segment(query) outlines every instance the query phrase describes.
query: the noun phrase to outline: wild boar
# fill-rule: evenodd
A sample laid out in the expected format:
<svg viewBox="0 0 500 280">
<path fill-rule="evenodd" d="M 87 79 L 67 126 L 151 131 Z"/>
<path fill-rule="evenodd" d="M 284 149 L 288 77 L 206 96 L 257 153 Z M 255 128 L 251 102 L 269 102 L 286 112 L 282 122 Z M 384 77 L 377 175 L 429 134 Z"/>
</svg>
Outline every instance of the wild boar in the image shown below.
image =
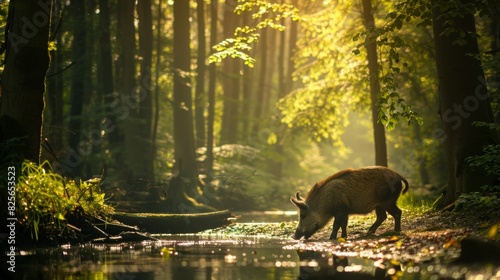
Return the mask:
<svg viewBox="0 0 500 280">
<path fill-rule="evenodd" d="M 366 214 L 376 209 L 376 222 L 368 229 L 368 234 L 374 233 L 381 224 L 387 217 L 386 212 L 394 217 L 395 225 L 394 230 L 398 232 L 401 230 L 401 210 L 397 207 L 396 202 L 401 193 L 406 193 L 409 187 L 408 181 L 390 168 L 378 166 L 355 169 L 345 169 L 334 174 L 315 184 L 307 194 L 305 199 L 301 197 L 298 191 L 295 198 L 291 196 L 291 202 L 299 208 L 300 212 L 299 223 L 293 238 L 298 239 L 303 238 L 307 239 L 320 229 L 324 227 L 333 216 L 334 218 L 333 229 L 329 239 L 336 239 L 339 228 L 343 229 L 341 237 L 347 238 L 347 223 L 349 214 Z M 405 184 L 404 189 L 401 181 Z"/>
</svg>

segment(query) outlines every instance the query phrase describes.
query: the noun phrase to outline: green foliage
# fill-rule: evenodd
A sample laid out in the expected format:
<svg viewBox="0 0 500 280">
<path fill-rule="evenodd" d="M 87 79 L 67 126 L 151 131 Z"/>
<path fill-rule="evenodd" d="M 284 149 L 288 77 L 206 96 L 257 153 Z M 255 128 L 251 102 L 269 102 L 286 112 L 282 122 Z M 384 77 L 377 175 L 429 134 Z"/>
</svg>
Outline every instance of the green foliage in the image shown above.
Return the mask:
<svg viewBox="0 0 500 280">
<path fill-rule="evenodd" d="M 493 175 L 500 179 L 500 144 L 494 145 L 487 145 L 483 147 L 483 153 L 480 155 L 471 157 L 467 159 L 467 163 L 472 167 L 484 170 L 487 175 Z"/>
<path fill-rule="evenodd" d="M 53 227 L 60 229 L 64 226 L 67 214 L 73 212 L 82 212 L 88 215 L 95 216 L 107 215 L 114 211 L 112 207 L 105 204 L 104 195 L 100 190 L 99 185 L 99 180 L 87 181 L 78 183 L 73 180 L 66 179 L 54 172 L 48 162 L 38 165 L 28 161 L 25 161 L 22 166 L 21 176 L 19 177 L 16 189 L 16 198 L 17 214 L 19 222 L 30 228 L 32 238 L 38 239 L 39 235 L 39 231 L 41 227 Z"/>
<path fill-rule="evenodd" d="M 471 167 L 475 169 L 484 171 L 486 175 L 495 177 L 497 183 L 500 182 L 500 144 L 492 144 L 484 146 L 480 155 L 473 156 L 466 159 L 466 163 Z M 492 123 L 476 122 L 475 125 L 481 127 L 486 127 L 490 129 L 495 131 L 496 133 L 500 132 L 500 124 L 496 123 Z M 494 186 L 487 186 L 483 187 L 485 191 L 494 192 L 500 192 L 500 185 L 496 185 Z"/>
<path fill-rule="evenodd" d="M 263 195 L 269 192 L 269 186 L 274 184 L 272 176 L 261 168 L 264 163 L 264 159 L 260 149 L 248 145 L 236 144 L 227 144 L 213 148 L 214 158 L 213 173 L 209 174 L 211 181 L 210 185 L 217 196 L 227 203 L 239 203 L 238 207 L 242 207 L 242 209 L 255 207 L 259 205 L 263 206 L 264 201 L 261 201 Z M 206 148 L 198 148 L 197 152 L 200 158 L 205 158 Z"/>
<path fill-rule="evenodd" d="M 413 194 L 411 190 L 409 192 L 401 196 L 398 200 L 397 204 L 403 209 L 414 214 L 422 214 L 431 210 L 432 208 L 432 197 L 429 195 L 417 195 Z"/>
<path fill-rule="evenodd" d="M 349 1 L 337 1 L 335 5 L 324 5 L 305 15 L 301 25 L 301 31 L 304 36 L 298 41 L 298 51 L 294 60 L 296 68 L 294 78 L 302 82 L 303 87 L 296 90 L 281 100 L 278 106 L 282 114 L 282 121 L 290 128 L 304 129 L 312 141 L 318 141 L 326 139 L 332 140 L 338 147 L 342 147 L 341 135 L 348 124 L 347 115 L 354 110 L 367 110 L 369 106 L 369 73 L 366 64 L 366 53 L 364 49 L 368 40 L 376 40 L 379 54 L 381 93 L 378 98 L 379 120 L 390 130 L 402 119 L 407 120 L 408 124 L 415 122 L 422 126 L 423 120 L 407 102 L 409 90 L 406 76 L 418 75 L 422 77 L 421 73 L 416 73 L 413 66 L 420 60 L 410 62 L 408 52 L 410 46 L 406 41 L 413 41 L 417 32 L 413 30 L 401 32 L 402 22 L 406 22 L 415 14 L 428 13 L 425 6 L 414 7 L 409 15 L 393 12 L 381 23 L 376 24 L 381 27 L 365 31 L 359 9 Z M 393 7 L 393 2 L 383 2 L 379 10 L 380 14 L 402 7 Z M 406 33 L 412 34 L 405 39 Z"/>
<path fill-rule="evenodd" d="M 441 35 L 442 36 L 453 36 L 455 39 L 454 44 L 461 45 L 465 45 L 467 42 L 467 37 L 479 37 L 479 35 L 466 30 L 458 29 L 453 27 L 454 19 L 458 18 L 462 18 L 467 14 L 477 15 L 479 18 L 491 15 L 491 14 L 499 11 L 500 5 L 498 1 L 490 0 L 484 0 L 462 1 L 454 0 L 452 1 L 437 1 L 436 5 L 431 8 L 438 10 L 441 15 L 438 19 L 444 21 L 445 29 Z"/>
<path fill-rule="evenodd" d="M 385 22 L 378 27 L 372 29 L 359 32 L 353 36 L 353 41 L 364 40 L 356 45 L 353 53 L 357 55 L 361 53 L 360 49 L 366 46 L 368 40 L 375 40 L 377 45 L 381 72 L 380 80 L 381 86 L 381 92 L 378 98 L 377 104 L 379 108 L 378 118 L 389 130 L 393 129 L 396 123 L 403 119 L 407 120 L 409 126 L 412 122 L 416 122 L 420 125 L 423 125 L 423 120 L 412 108 L 405 99 L 400 88 L 401 80 L 399 77 L 402 71 L 411 71 L 409 62 L 404 60 L 404 53 L 408 51 L 411 47 L 407 42 L 402 31 L 403 24 L 407 24 L 415 17 L 425 19 L 416 26 L 426 25 L 430 20 L 430 12 L 429 7 L 425 2 L 417 1 L 405 1 L 396 3 L 386 2 L 384 6 L 389 12 L 386 17 Z M 415 38 L 408 38 L 413 41 Z"/>
<path fill-rule="evenodd" d="M 303 15 L 304 20 L 300 22 L 300 30 L 303 35 L 297 43 L 297 51 L 294 57 L 295 70 L 294 79 L 299 81 L 302 86 L 280 100 L 278 104 L 281 114 L 281 121 L 291 129 L 301 130 L 313 141 L 331 140 L 338 147 L 342 146 L 341 135 L 348 124 L 347 117 L 348 113 L 355 108 L 362 108 L 368 105 L 368 95 L 362 94 L 367 88 L 367 83 L 359 76 L 368 77 L 364 59 L 350 54 L 354 46 L 351 35 L 358 31 L 359 23 L 355 8 L 347 1 L 340 1 L 335 5 L 323 5 Z"/>
<path fill-rule="evenodd" d="M 462 193 L 455 203 L 454 211 L 482 211 L 485 209 L 498 209 L 500 206 L 500 200 L 498 196 L 498 188 L 497 193 L 493 193 L 485 194 L 478 192 Z"/>
<path fill-rule="evenodd" d="M 292 5 L 284 4 L 271 3 L 261 0 L 254 0 L 248 1 L 238 0 L 239 5 L 233 11 L 239 15 L 245 12 L 250 12 L 252 19 L 258 19 L 257 23 L 253 26 L 237 27 L 234 33 L 234 38 L 229 38 L 212 47 L 216 52 L 209 56 L 209 63 L 221 62 L 225 58 L 229 57 L 242 59 L 245 65 L 254 68 L 255 59 L 248 54 L 252 48 L 251 45 L 258 42 L 260 36 L 259 31 L 265 28 L 272 28 L 280 31 L 284 31 L 285 27 L 281 22 L 284 18 L 289 18 L 295 21 L 301 20 L 298 14 L 298 9 Z"/>
<path fill-rule="evenodd" d="M 496 180 L 497 185 L 488 185 L 481 187 L 481 192 L 473 192 L 461 194 L 461 195 L 456 202 L 455 210 L 475 211 L 479 208 L 496 209 L 500 206 L 500 200 L 497 198 L 500 193 L 500 185 L 497 184 L 500 182 L 500 144 L 484 145 L 482 154 L 470 157 L 466 159 L 466 163 L 472 168 L 484 171 L 485 174 L 489 176 L 493 176 Z M 475 122 L 475 126 L 486 127 L 496 132 L 500 132 L 500 124 L 496 123 Z"/>
<path fill-rule="evenodd" d="M 9 2 L 4 1 L 0 1 L 0 38 L 5 38 L 5 30 L 7 22 L 7 18 L 8 8 Z M 0 74 L 2 73 L 4 68 L 5 50 L 4 48 L 6 47 L 4 40 L 0 41 L 1 45 L 0 50 L 1 48 L 0 57 Z"/>
</svg>

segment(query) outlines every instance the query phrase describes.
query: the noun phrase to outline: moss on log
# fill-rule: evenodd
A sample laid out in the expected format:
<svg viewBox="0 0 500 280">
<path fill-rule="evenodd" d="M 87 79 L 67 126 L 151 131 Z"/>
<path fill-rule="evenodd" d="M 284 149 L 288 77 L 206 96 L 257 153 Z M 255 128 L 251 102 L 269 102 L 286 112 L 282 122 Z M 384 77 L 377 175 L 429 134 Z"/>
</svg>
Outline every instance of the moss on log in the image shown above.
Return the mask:
<svg viewBox="0 0 500 280">
<path fill-rule="evenodd" d="M 229 210 L 224 210 L 220 211 L 201 213 L 171 214 L 155 213 L 114 213 L 113 218 L 125 224 L 133 226 L 137 226 L 142 230 L 151 233 L 193 233 L 213 228 L 221 227 L 231 223 L 229 218 L 233 217 Z"/>
</svg>

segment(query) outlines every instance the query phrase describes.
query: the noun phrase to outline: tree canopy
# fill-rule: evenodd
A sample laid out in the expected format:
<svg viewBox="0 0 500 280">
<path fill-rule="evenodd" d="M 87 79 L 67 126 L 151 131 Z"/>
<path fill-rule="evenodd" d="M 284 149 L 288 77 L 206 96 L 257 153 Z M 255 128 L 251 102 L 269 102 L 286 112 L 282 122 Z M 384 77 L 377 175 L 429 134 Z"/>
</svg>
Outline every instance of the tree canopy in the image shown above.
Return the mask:
<svg viewBox="0 0 500 280">
<path fill-rule="evenodd" d="M 496 187 L 499 173 L 486 168 L 498 153 L 498 129 L 492 122 L 498 121 L 499 4 L 495 1 L 300 1 L 296 0 L 262 1 L 103 1 L 55 2 L 51 10 L 44 51 L 50 52 L 51 62 L 48 72 L 37 69 L 37 80 L 45 79 L 44 89 L 36 96 L 46 100 L 45 111 L 29 109 L 34 97 L 27 96 L 17 103 L 9 99 L 9 94 L 24 92 L 11 87 L 14 77 L 9 72 L 11 54 L 3 46 L 2 103 L 2 153 L 11 155 L 11 140 L 41 133 L 31 128 L 16 134 L 9 127 L 24 119 L 10 113 L 23 108 L 37 116 L 44 145 L 40 159 L 50 161 L 55 171 L 72 178 L 88 179 L 100 175 L 109 186 L 108 195 L 118 199 L 141 195 L 146 199 L 171 202 L 168 197 L 177 199 L 173 209 L 231 208 L 242 209 L 286 207 L 289 195 L 341 169 L 384 163 L 407 177 L 412 185 L 448 186 L 449 204 L 462 192 L 478 191 L 481 187 L 474 178 L 488 178 L 480 183 Z M 8 4 L 1 4 L 0 19 L 8 16 L 4 34 L 23 21 L 8 13 Z M 30 142 L 22 149 L 24 157 L 36 161 L 25 151 L 40 149 L 40 141 Z M 21 65 L 23 74 L 36 69 L 28 56 Z M 6 156 L 1 165 L 10 164 Z M 12 39 L 7 35 L 4 46 Z M 27 83 L 34 86 L 35 78 Z M 33 8 L 44 8 L 32 3 Z"/>
</svg>

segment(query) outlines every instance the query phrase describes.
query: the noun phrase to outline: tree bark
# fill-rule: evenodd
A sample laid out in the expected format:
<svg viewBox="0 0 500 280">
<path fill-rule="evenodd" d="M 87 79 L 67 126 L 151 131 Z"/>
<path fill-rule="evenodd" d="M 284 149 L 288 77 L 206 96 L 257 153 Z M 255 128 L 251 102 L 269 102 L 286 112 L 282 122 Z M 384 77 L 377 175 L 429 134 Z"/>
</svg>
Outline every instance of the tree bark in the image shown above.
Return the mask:
<svg viewBox="0 0 500 280">
<path fill-rule="evenodd" d="M 163 13 L 162 6 L 163 5 L 162 0 L 159 0 L 158 6 L 157 17 L 156 50 L 156 56 L 155 79 L 155 84 L 154 107 L 154 116 L 152 128 L 152 134 L 153 146 L 155 147 L 153 157 L 153 162 L 155 162 L 157 154 L 156 151 L 156 143 L 158 130 L 158 126 L 160 114 L 160 105 L 159 101 L 160 91 L 159 83 L 160 77 L 160 67 L 162 52 L 161 36 L 162 22 Z"/>
<path fill-rule="evenodd" d="M 47 137 L 52 149 L 56 152 L 60 151 L 63 147 L 63 130 L 64 122 L 63 107 L 64 105 L 63 98 L 64 80 L 61 72 L 63 71 L 63 52 L 60 47 L 50 52 L 52 73 L 49 73 L 47 79 L 47 107 L 50 113 L 50 121 L 49 126 L 50 130 L 48 133 L 44 133 L 44 137 Z M 62 42 L 62 32 L 57 30 L 57 25 L 55 28 L 51 28 L 52 32 L 55 36 L 54 41 L 55 39 L 56 44 Z M 53 15 L 52 19 L 62 20 L 62 11 Z M 51 27 L 54 27 L 53 23 Z M 55 35 L 54 32 L 58 32 Z"/>
<path fill-rule="evenodd" d="M 116 161 L 109 164 L 106 164 L 104 169 L 105 175 L 108 175 L 109 169 L 121 170 L 121 165 L 124 160 L 122 148 L 124 141 L 124 136 L 122 130 L 118 125 L 116 115 L 112 107 L 113 102 L 116 97 L 115 95 L 112 59 L 112 53 L 110 35 L 110 11 L 107 0 L 99 0 L 99 7 L 100 11 L 99 16 L 100 24 L 99 45 L 100 61 L 99 65 L 100 69 L 99 73 L 102 78 L 101 90 L 104 97 L 105 109 L 105 116 L 113 128 L 112 130 L 106 132 L 106 136 L 108 139 L 110 147 L 111 158 L 117 159 Z"/>
<path fill-rule="evenodd" d="M 245 140 L 250 137 L 250 132 L 252 117 L 251 113 L 252 105 L 252 96 L 253 84 L 254 68 L 243 66 L 242 87 L 242 95 L 241 116 L 240 120 L 241 124 L 241 131 L 242 139 Z M 249 18 L 252 16 L 245 12 L 242 16 L 243 16 L 243 26 L 248 26 L 251 19 Z"/>
<path fill-rule="evenodd" d="M 51 19 L 52 0 L 34 2 L 30 0 L 18 0 L 9 2 L 9 11 L 6 29 L 6 43 L 5 66 L 1 79 L 1 92 L 2 96 L 0 108 L 0 141 L 19 138 L 23 146 L 17 151 L 13 151 L 21 154 L 24 158 L 36 163 L 40 162 L 40 143 L 43 119 L 45 83 L 45 77 L 50 61 L 48 49 L 48 44 Z"/>
<path fill-rule="evenodd" d="M 207 130 L 207 142 L 206 163 L 207 184 L 210 184 L 213 174 L 213 163 L 214 159 L 213 150 L 215 143 L 214 125 L 215 117 L 215 100 L 216 78 L 216 66 L 214 62 L 209 65 L 209 77 L 208 100 L 208 107 Z M 210 0 L 210 15 L 211 19 L 210 28 L 210 45 L 213 46 L 217 43 L 217 38 L 218 4 L 218 0 Z"/>
<path fill-rule="evenodd" d="M 477 121 L 490 122 L 494 120 L 486 87 L 484 83 L 484 75 L 480 60 L 470 55 L 478 55 L 479 51 L 476 37 L 468 34 L 476 34 L 474 15 L 470 13 L 463 7 L 444 8 L 449 6 L 447 1 L 431 0 L 432 8 L 433 28 L 439 86 L 440 115 L 444 130 L 436 135 L 440 141 L 444 141 L 446 149 L 446 155 L 449 172 L 448 177 L 448 186 L 446 196 L 442 206 L 452 203 L 461 193 L 475 191 L 479 191 L 481 186 L 493 183 L 493 178 L 488 177 L 481 170 L 474 170 L 466 165 L 465 159 L 481 152 L 483 145 L 498 143 L 498 138 L 496 134 L 484 127 L 477 127 L 472 123 Z M 455 29 L 447 35 L 448 28 Z M 461 2 L 465 6 L 469 1 Z M 452 16 L 458 12 L 461 16 Z M 462 30 L 465 35 L 460 37 Z"/>
<path fill-rule="evenodd" d="M 123 160 L 117 163 L 118 178 L 130 178 L 134 176 L 134 170 L 131 169 L 132 164 L 128 162 L 126 151 L 128 147 L 134 145 L 131 140 L 131 132 L 128 128 L 130 120 L 131 111 L 135 109 L 136 103 L 135 95 L 136 83 L 135 73 L 136 75 L 135 55 L 136 45 L 134 19 L 135 0 L 120 0 L 117 4 L 117 39 L 119 50 L 119 57 L 117 69 L 117 85 L 118 93 L 114 98 L 111 108 L 116 115 L 117 121 L 116 126 L 123 131 L 123 145 L 111 148 L 119 153 L 123 153 Z"/>
<path fill-rule="evenodd" d="M 370 94 L 372 118 L 372 124 L 374 133 L 375 155 L 375 165 L 382 166 L 387 166 L 387 153 L 385 133 L 385 129 L 382 123 L 378 121 L 379 106 L 377 106 L 378 97 L 380 93 L 379 72 L 378 67 L 377 48 L 375 38 L 371 38 L 369 33 L 368 33 L 366 41 L 366 46 L 368 58 L 368 64 L 370 79 Z M 363 13 L 365 29 L 369 32 L 372 31 L 375 27 L 371 0 L 362 0 L 363 8 Z"/>
<path fill-rule="evenodd" d="M 197 12 L 198 34 L 197 74 L 195 97 L 195 112 L 196 134 L 196 146 L 201 147 L 205 146 L 205 118 L 204 116 L 206 99 L 205 94 L 206 53 L 205 19 L 204 12 L 204 0 L 197 0 Z"/>
<path fill-rule="evenodd" d="M 284 92 L 287 94 L 292 91 L 293 87 L 293 77 L 294 65 L 292 60 L 295 52 L 297 39 L 298 39 L 298 28 L 299 24 L 295 21 L 291 21 L 289 30 L 288 51 L 288 63 L 286 79 Z M 296 7 L 298 7 L 298 0 L 292 0 L 292 4 Z"/>
<path fill-rule="evenodd" d="M 254 123 L 252 129 L 252 135 L 254 136 L 258 135 L 260 127 L 260 120 L 262 116 L 263 112 L 263 107 L 262 105 L 265 101 L 266 96 L 265 92 L 266 78 L 267 73 L 268 53 L 267 47 L 268 41 L 268 29 L 264 28 L 261 33 L 261 38 L 260 42 L 261 46 L 260 59 L 259 74 L 257 84 L 256 94 L 256 98 L 254 101 L 255 106 L 253 114 L 254 118 Z"/>
<path fill-rule="evenodd" d="M 73 31 L 72 54 L 75 64 L 72 68 L 71 82 L 70 103 L 69 122 L 68 127 L 69 131 L 68 140 L 70 148 L 78 153 L 80 158 L 79 161 L 83 160 L 84 152 L 80 148 L 82 125 L 82 114 L 85 89 L 86 61 L 85 63 L 86 47 L 85 5 L 83 1 L 79 1 L 73 0 L 70 5 L 70 12 L 72 16 Z M 72 165 L 71 175 L 76 176 L 81 176 L 81 170 L 82 167 L 81 163 Z"/>
<path fill-rule="evenodd" d="M 223 110 L 221 128 L 221 138 L 220 140 L 222 144 L 229 143 L 236 143 L 238 134 L 239 112 L 240 80 L 240 69 L 241 61 L 238 59 L 228 58 L 223 61 L 223 73 L 224 77 L 222 85 L 223 87 Z M 239 17 L 234 12 L 232 6 L 234 1 L 230 0 L 226 0 L 224 14 L 223 32 L 225 37 L 232 38 L 235 29 L 239 24 Z"/>
<path fill-rule="evenodd" d="M 189 1 L 181 0 L 176 0 L 174 3 L 174 21 L 173 25 L 174 35 L 173 48 L 174 88 L 173 96 L 174 140 L 174 144 L 176 165 L 180 174 L 190 181 L 187 191 L 196 187 L 198 171 L 196 161 L 194 137 L 191 89 L 190 62 L 190 46 Z"/>
<path fill-rule="evenodd" d="M 135 126 L 133 130 L 139 132 L 131 135 L 131 139 L 132 147 L 129 147 L 130 151 L 130 159 L 134 164 L 134 170 L 135 176 L 149 180 L 154 179 L 154 173 L 153 156 L 154 150 L 152 138 L 152 121 L 153 115 L 152 108 L 153 104 L 152 93 L 152 61 L 153 39 L 151 1 L 152 0 L 142 0 L 138 2 L 137 8 L 139 23 L 138 28 L 139 32 L 139 54 L 141 58 L 139 83 L 135 93 L 139 107 L 134 112 L 133 116 L 136 120 L 129 125 Z"/>
</svg>

